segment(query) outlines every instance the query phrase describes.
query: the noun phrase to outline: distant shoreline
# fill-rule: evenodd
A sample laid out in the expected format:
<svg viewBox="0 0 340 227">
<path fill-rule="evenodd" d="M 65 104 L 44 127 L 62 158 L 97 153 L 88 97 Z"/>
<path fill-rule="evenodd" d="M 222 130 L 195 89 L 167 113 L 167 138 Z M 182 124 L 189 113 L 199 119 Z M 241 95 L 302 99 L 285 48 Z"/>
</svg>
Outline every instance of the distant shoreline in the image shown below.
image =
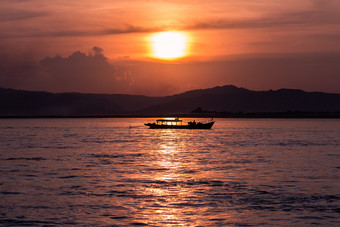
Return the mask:
<svg viewBox="0 0 340 227">
<path fill-rule="evenodd" d="M 0 119 L 23 118 L 21 119 L 36 118 L 146 118 L 169 117 L 196 118 L 295 118 L 299 119 L 306 118 L 306 119 L 310 118 L 323 119 L 321 118 L 330 119 L 340 119 L 340 112 L 331 113 L 327 112 L 316 113 L 312 112 L 292 112 L 258 113 L 245 113 L 239 112 L 237 113 L 194 113 L 182 114 L 184 113 L 176 114 L 155 114 L 151 115 L 147 114 L 146 115 L 140 114 L 123 114 L 119 115 L 105 114 L 97 114 L 65 115 L 6 115 L 0 116 Z"/>
<path fill-rule="evenodd" d="M 306 92 L 301 90 L 291 89 L 285 89 L 262 91 L 254 91 L 230 85 L 226 85 L 213 88 L 194 90 L 175 95 L 162 97 L 153 97 L 117 94 L 115 95 L 93 94 L 71 93 L 60 93 L 38 92 L 0 88 L 0 118 L 110 118 L 155 117 L 176 116 L 180 117 L 227 118 L 340 118 L 340 94 L 336 94 L 317 92 Z"/>
</svg>

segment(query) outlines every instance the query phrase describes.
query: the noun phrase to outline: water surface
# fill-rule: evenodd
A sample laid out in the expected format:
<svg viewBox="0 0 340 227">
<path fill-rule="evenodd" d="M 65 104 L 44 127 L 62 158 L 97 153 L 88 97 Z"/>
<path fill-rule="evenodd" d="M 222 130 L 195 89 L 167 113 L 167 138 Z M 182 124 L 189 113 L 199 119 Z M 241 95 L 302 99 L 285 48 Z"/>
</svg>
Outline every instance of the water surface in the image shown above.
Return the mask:
<svg viewBox="0 0 340 227">
<path fill-rule="evenodd" d="M 156 226 L 271 226 L 283 225 L 288 226 L 318 225 L 340 226 L 340 120 L 295 119 L 217 119 L 212 130 L 179 130 L 173 129 L 151 130 L 142 124 L 153 119 L 131 119 L 0 119 L 0 224 L 9 226 L 30 225 L 35 226 L 72 225 L 131 226 L 135 225 Z"/>
</svg>

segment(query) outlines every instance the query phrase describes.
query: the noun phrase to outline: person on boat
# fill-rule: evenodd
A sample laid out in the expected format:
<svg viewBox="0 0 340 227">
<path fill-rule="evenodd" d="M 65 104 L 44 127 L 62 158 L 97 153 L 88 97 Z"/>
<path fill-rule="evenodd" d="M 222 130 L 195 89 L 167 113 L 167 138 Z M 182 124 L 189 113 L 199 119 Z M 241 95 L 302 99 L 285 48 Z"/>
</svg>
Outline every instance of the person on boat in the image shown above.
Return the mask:
<svg viewBox="0 0 340 227">
<path fill-rule="evenodd" d="M 196 125 L 196 121 L 195 120 L 193 121 L 188 122 L 189 125 Z"/>
</svg>

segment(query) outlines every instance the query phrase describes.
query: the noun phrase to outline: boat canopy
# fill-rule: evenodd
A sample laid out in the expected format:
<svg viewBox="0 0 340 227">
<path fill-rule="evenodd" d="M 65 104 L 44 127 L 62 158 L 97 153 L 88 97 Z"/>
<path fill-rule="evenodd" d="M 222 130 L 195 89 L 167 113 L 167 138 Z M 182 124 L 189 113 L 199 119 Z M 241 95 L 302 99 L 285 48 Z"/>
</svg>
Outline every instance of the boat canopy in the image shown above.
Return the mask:
<svg viewBox="0 0 340 227">
<path fill-rule="evenodd" d="M 180 119 L 177 117 L 173 118 L 163 118 L 156 120 L 158 126 L 159 125 L 182 125 L 182 120 L 178 120 Z"/>
<path fill-rule="evenodd" d="M 183 121 L 178 119 L 180 118 L 176 117 L 174 118 L 163 118 L 156 120 L 158 124 L 158 122 L 181 122 Z"/>
</svg>

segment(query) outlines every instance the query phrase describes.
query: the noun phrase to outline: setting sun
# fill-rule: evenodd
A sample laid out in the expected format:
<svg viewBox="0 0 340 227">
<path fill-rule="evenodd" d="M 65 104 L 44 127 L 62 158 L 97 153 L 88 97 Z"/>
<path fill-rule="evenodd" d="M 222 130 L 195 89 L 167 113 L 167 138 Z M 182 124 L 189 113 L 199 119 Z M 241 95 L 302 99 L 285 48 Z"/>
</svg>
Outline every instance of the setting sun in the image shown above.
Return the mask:
<svg viewBox="0 0 340 227">
<path fill-rule="evenodd" d="M 170 32 L 163 32 L 154 34 L 151 38 L 152 53 L 153 57 L 169 60 L 182 57 L 186 55 L 188 38 L 187 37 L 184 33 L 176 32 L 168 31 Z"/>
</svg>

